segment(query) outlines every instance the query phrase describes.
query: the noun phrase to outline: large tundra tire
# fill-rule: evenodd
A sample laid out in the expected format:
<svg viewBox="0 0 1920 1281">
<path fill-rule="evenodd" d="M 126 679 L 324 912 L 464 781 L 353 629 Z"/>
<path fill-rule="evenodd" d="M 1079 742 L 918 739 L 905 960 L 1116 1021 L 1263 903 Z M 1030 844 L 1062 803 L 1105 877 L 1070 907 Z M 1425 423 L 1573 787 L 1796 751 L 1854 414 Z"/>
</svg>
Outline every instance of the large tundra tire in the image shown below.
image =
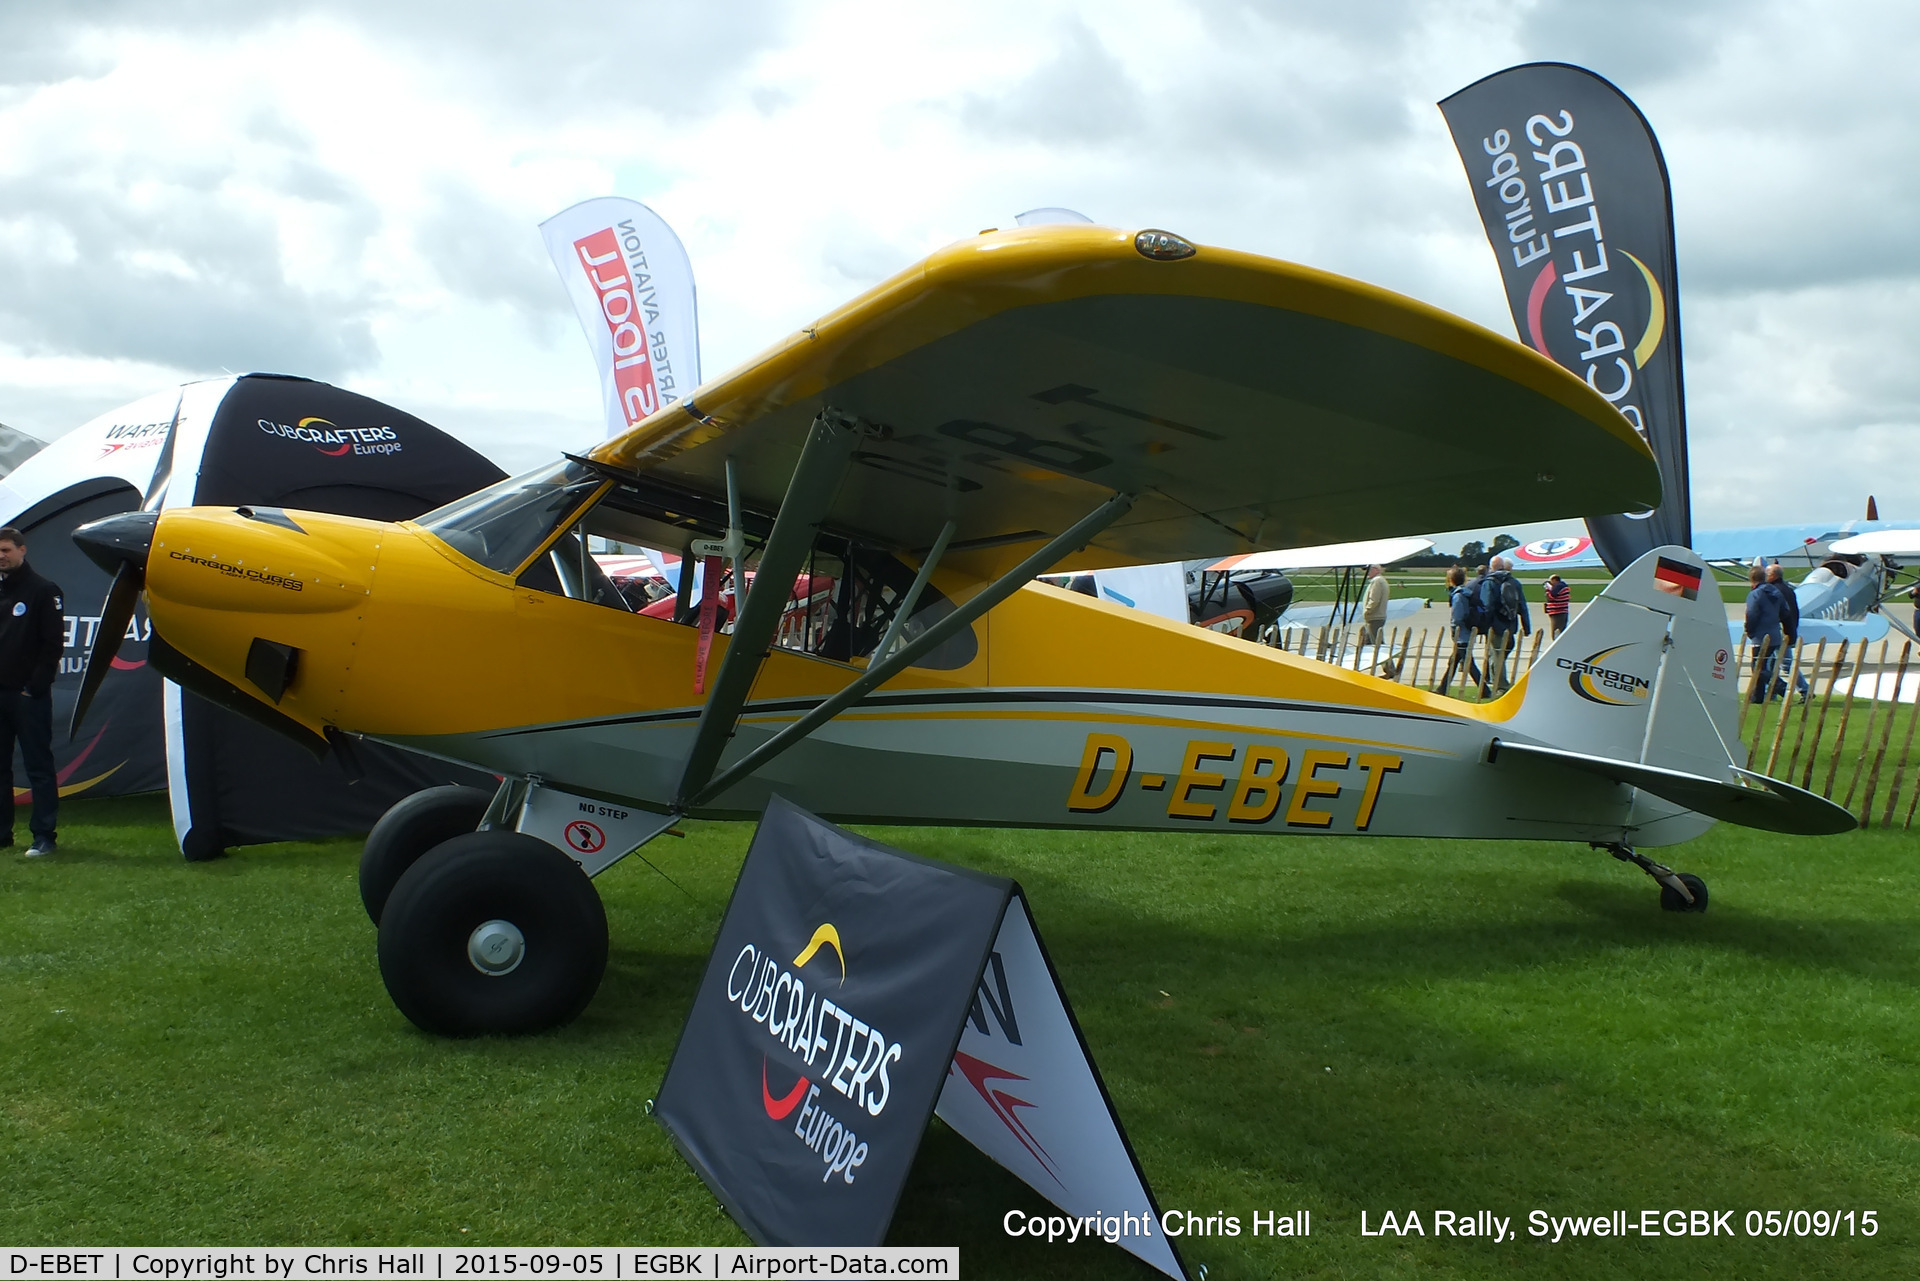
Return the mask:
<svg viewBox="0 0 1920 1281">
<path fill-rule="evenodd" d="M 428 851 L 455 836 L 475 831 L 491 802 L 491 793 L 461 785 L 447 785 L 418 791 L 396 802 L 381 818 L 367 838 L 358 870 L 360 893 L 369 916 L 376 926 L 380 923 L 385 904 L 402 875 Z"/>
<path fill-rule="evenodd" d="M 599 894 L 576 862 L 539 839 L 510 831 L 483 831 L 458 836 L 429 851 L 404 874 L 388 900 L 379 928 L 378 953 L 382 978 L 399 1011 L 425 1031 L 451 1037 L 530 1034 L 565 1025 L 581 1013 L 597 991 L 608 957 L 608 927 Z"/>
</svg>

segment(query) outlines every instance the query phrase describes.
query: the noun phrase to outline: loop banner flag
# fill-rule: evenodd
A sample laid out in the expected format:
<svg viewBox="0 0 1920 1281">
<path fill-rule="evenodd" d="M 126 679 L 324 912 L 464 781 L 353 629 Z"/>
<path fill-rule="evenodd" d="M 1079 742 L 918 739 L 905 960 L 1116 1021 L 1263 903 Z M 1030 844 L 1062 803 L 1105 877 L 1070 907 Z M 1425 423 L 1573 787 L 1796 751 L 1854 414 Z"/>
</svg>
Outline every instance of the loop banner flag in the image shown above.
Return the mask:
<svg viewBox="0 0 1920 1281">
<path fill-rule="evenodd" d="M 1664 159 L 1650 125 L 1631 101 L 1606 79 L 1566 63 L 1533 63 L 1509 68 L 1474 83 L 1439 103 L 1469 178 L 1483 225 L 1496 254 L 1519 339 L 1581 377 L 1616 406 L 1649 443 L 1661 470 L 1664 501 L 1651 513 L 1585 514 L 1596 549 L 1614 574 L 1658 545 L 1691 545 L 1688 461 L 1671 195 Z"/>
<path fill-rule="evenodd" d="M 581 322 L 601 376 L 608 437 L 620 435 L 657 410 L 690 394 L 700 381 L 695 287 L 692 268 L 684 247 L 667 223 L 644 204 L 616 196 L 577 203 L 540 224 L 543 239 Z"/>
<path fill-rule="evenodd" d="M 1159 1225 L 1159 1213 L 1014 882 L 897 851 L 825 822 L 776 796 L 769 803 L 740 874 L 707 969 L 656 1101 L 654 1116 L 729 1214 L 758 1245 L 876 1245 L 883 1242 L 925 1127 L 934 1113 L 1049 1201 L 1171 1277 L 1189 1275 Z"/>
</svg>

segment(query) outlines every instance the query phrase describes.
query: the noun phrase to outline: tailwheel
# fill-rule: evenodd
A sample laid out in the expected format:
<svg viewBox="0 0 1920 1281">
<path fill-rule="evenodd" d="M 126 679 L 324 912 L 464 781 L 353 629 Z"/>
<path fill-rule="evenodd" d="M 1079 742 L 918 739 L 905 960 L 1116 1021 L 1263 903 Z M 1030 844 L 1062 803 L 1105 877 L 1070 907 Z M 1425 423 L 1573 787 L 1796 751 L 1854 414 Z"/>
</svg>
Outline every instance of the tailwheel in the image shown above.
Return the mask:
<svg viewBox="0 0 1920 1281">
<path fill-rule="evenodd" d="M 1678 873 L 1677 878 L 1692 894 L 1692 902 L 1687 901 L 1677 889 L 1662 883 L 1660 895 L 1662 909 L 1666 911 L 1704 913 L 1708 908 L 1708 892 L 1705 883 L 1698 877 L 1689 873 Z"/>
<path fill-rule="evenodd" d="M 600 897 L 577 863 L 537 838 L 514 832 L 489 830 L 464 834 L 441 843 L 404 871 L 387 902 L 379 924 L 378 955 L 383 980 L 398 1010 L 423 1030 L 445 1036 L 516 1035 L 545 1031 L 573 1021 L 591 1000 L 605 971 L 609 931 Z"/>
<path fill-rule="evenodd" d="M 1709 897 L 1707 887 L 1702 879 L 1690 873 L 1677 873 L 1665 865 L 1657 862 L 1620 843 L 1601 845 L 1617 859 L 1633 863 L 1661 885 L 1660 898 L 1662 910 L 1687 913 L 1703 913 L 1707 910 Z"/>
</svg>

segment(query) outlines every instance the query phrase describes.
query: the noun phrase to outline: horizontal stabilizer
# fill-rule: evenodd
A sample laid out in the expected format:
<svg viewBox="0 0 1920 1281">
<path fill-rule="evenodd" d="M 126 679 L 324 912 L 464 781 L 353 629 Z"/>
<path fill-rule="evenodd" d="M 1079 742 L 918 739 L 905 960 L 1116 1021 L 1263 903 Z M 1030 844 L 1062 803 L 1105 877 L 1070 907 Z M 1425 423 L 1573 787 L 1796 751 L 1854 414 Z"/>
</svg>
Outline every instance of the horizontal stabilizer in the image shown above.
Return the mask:
<svg viewBox="0 0 1920 1281">
<path fill-rule="evenodd" d="M 1798 835 L 1824 835 L 1852 831 L 1857 825 L 1853 816 L 1845 809 L 1809 791 L 1749 771 L 1736 769 L 1739 781 L 1717 779 L 1670 769 L 1541 746 L 1495 740 L 1489 754 L 1489 763 L 1506 754 L 1546 760 L 1639 789 L 1709 817 L 1747 827 Z"/>
</svg>

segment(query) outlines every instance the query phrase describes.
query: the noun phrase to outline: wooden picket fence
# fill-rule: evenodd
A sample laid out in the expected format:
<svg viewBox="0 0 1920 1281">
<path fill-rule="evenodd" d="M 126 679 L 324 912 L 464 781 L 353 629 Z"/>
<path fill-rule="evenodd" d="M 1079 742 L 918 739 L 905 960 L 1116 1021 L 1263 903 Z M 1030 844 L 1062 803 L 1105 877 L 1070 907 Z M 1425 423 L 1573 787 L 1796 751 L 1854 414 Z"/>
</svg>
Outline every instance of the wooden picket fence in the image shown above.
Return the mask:
<svg viewBox="0 0 1920 1281">
<path fill-rule="evenodd" d="M 1445 627 L 1437 624 L 1426 628 L 1391 627 L 1380 644 L 1361 654 L 1358 625 L 1270 629 L 1264 642 L 1291 653 L 1352 669 L 1358 661 L 1365 672 L 1401 683 L 1435 690 L 1452 657 L 1453 645 Z M 1545 629 L 1536 629 L 1529 638 L 1521 637 L 1508 655 L 1510 681 L 1515 682 L 1537 659 L 1544 646 Z M 1473 646 L 1473 661 L 1484 672 L 1487 657 L 1484 639 Z M 1454 676 L 1453 687 L 1477 691 L 1480 685 L 1466 677 L 1464 670 Z"/>
<path fill-rule="evenodd" d="M 1736 670 L 1741 674 L 1738 731 L 1750 770 L 1818 792 L 1855 813 L 1862 826 L 1892 827 L 1898 813 L 1902 828 L 1910 828 L 1920 803 L 1920 764 L 1912 755 L 1920 724 L 1920 698 L 1901 698 L 1910 665 L 1920 680 L 1912 641 L 1903 641 L 1895 654 L 1891 642 L 1800 645 L 1789 650 L 1770 688 L 1762 688 L 1762 674 L 1772 656 L 1770 642 L 1753 647 L 1743 640 L 1737 649 Z M 1419 688 L 1435 690 L 1452 657 L 1453 645 L 1443 625 L 1392 629 L 1370 652 L 1360 653 L 1358 626 L 1280 629 L 1269 634 L 1268 642 L 1291 653 L 1362 670 Z M 1545 628 L 1538 628 L 1509 655 L 1514 681 L 1537 660 L 1544 646 Z M 1476 693 L 1480 687 L 1462 671 L 1454 674 L 1449 692 Z M 1486 646 L 1477 644 L 1472 655 L 1485 677 Z"/>
<path fill-rule="evenodd" d="M 1920 702 L 1902 699 L 1904 682 L 1915 654 L 1912 641 L 1903 640 L 1896 656 L 1889 639 L 1878 644 L 1841 642 L 1828 665 L 1824 642 L 1807 659 L 1804 645 L 1791 652 L 1769 690 L 1759 688 L 1766 644 L 1749 656 L 1742 645 L 1743 670 L 1749 670 L 1748 701 L 1743 703 L 1743 740 L 1747 743 L 1750 769 L 1817 792 L 1854 812 L 1861 826 L 1892 827 L 1903 794 L 1910 790 L 1900 826 L 1910 828 L 1920 794 L 1920 780 L 1909 776 Z M 1863 704 L 1865 726 L 1850 734 Z M 1797 687 L 1803 678 L 1809 685 L 1803 696 Z M 1753 723 L 1750 736 L 1744 732 L 1745 721 Z M 1825 734 L 1830 721 L 1833 727 L 1830 741 Z"/>
</svg>

